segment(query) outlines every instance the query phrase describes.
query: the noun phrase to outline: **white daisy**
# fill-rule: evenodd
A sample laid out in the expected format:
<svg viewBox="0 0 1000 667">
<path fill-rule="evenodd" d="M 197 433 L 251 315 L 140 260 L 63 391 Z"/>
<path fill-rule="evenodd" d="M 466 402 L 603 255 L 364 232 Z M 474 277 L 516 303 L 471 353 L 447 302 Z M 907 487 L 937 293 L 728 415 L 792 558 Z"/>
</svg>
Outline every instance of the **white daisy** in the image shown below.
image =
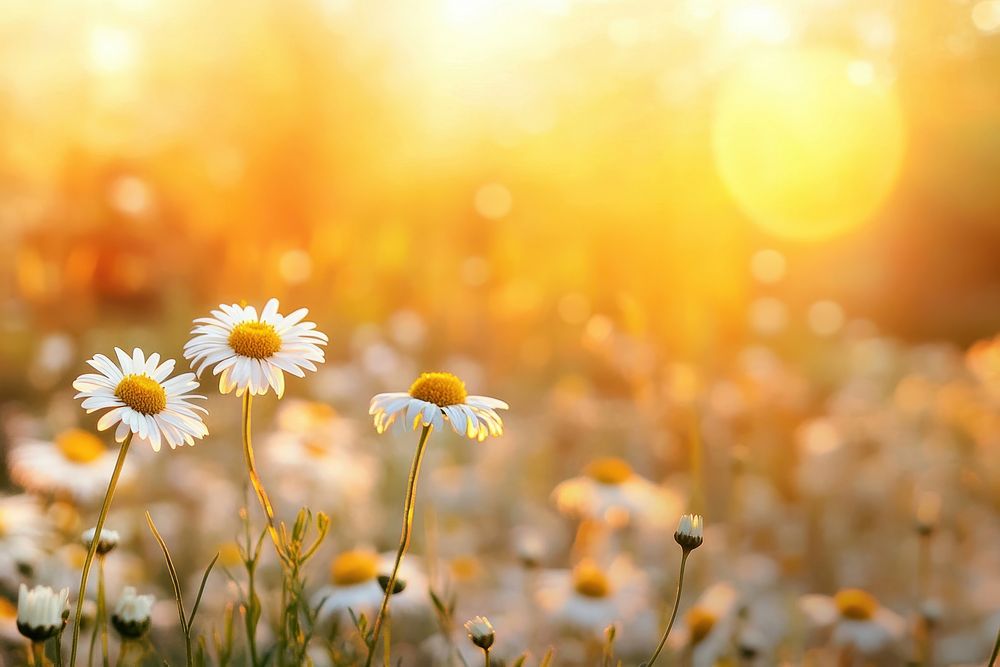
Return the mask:
<svg viewBox="0 0 1000 667">
<path fill-rule="evenodd" d="M 135 639 L 143 636 L 149 629 L 151 622 L 151 616 L 155 599 L 154 595 L 138 595 L 135 588 L 127 585 L 122 591 L 114 611 L 111 617 L 112 623 L 115 628 L 123 638 Z"/>
<path fill-rule="evenodd" d="M 850 646 L 865 655 L 877 654 L 902 638 L 906 629 L 906 621 L 893 611 L 881 606 L 875 597 L 861 589 L 843 589 L 833 597 L 822 595 L 806 595 L 800 598 L 799 606 L 814 626 L 833 629 L 832 640 L 836 646 Z"/>
<path fill-rule="evenodd" d="M 167 380 L 176 363 L 171 359 L 160 364 L 160 355 L 155 353 L 146 358 L 142 350 L 135 348 L 131 357 L 119 348 L 115 348 L 120 366 L 113 363 L 107 356 L 99 354 L 87 362 L 99 373 L 82 375 L 72 384 L 79 392 L 75 398 L 83 398 L 82 407 L 89 413 L 104 409 L 109 409 L 98 421 L 98 429 L 103 431 L 116 424 L 115 441 L 122 442 L 130 432 L 149 443 L 154 451 L 159 451 L 163 439 L 173 448 L 182 444 L 194 445 L 194 439 L 203 437 L 209 433 L 198 412 L 207 413 L 205 409 L 188 401 L 205 397 L 187 393 L 199 386 L 193 373 L 185 373 Z"/>
<path fill-rule="evenodd" d="M 267 302 L 259 316 L 255 307 L 220 304 L 220 310 L 212 310 L 212 317 L 198 318 L 192 331 L 193 337 L 185 344 L 184 355 L 200 375 L 206 367 L 214 365 L 213 374 L 220 376 L 219 387 L 222 393 L 229 393 L 235 389 L 239 397 L 249 390 L 251 395 L 264 395 L 271 386 L 280 399 L 284 392 L 284 372 L 304 378 L 304 370 L 317 371 L 316 363 L 324 362 L 324 353 L 320 346 L 328 343 L 328 336 L 316 330 L 315 323 L 303 321 L 309 310 L 302 308 L 286 316 L 278 313 L 279 301 L 272 298 Z"/>
<path fill-rule="evenodd" d="M 380 555 L 367 549 L 357 549 L 344 552 L 335 557 L 330 566 L 330 584 L 319 588 L 312 597 L 313 607 L 319 606 L 319 619 L 325 620 L 336 614 L 346 614 L 349 609 L 359 616 L 364 612 L 370 619 L 383 600 L 384 592 L 378 580 L 379 575 L 386 575 L 392 570 L 395 554 L 386 553 Z M 417 610 L 426 606 L 427 580 L 419 568 L 418 559 L 412 557 L 401 563 L 398 580 L 407 582 L 405 588 L 391 597 L 394 614 Z"/>
<path fill-rule="evenodd" d="M 64 587 L 58 594 L 50 588 L 45 586 L 37 586 L 29 590 L 26 585 L 22 583 L 19 588 L 17 615 L 17 625 L 22 634 L 33 641 L 43 641 L 52 637 L 60 632 L 64 624 L 63 613 L 67 609 L 69 589 Z"/>
<path fill-rule="evenodd" d="M 579 519 L 593 519 L 605 522 L 615 527 L 625 526 L 635 519 L 647 525 L 663 526 L 682 509 L 684 501 L 677 493 L 659 486 L 634 472 L 630 465 L 620 458 L 608 457 L 595 459 L 585 467 L 582 475 L 565 480 L 556 486 L 551 495 L 560 513 Z"/>
<path fill-rule="evenodd" d="M 27 490 L 37 493 L 67 497 L 79 503 L 87 504 L 102 498 L 115 464 L 116 453 L 108 449 L 98 437 L 84 430 L 73 428 L 60 433 L 51 441 L 25 439 L 16 443 L 8 455 L 8 462 L 12 479 Z"/>
<path fill-rule="evenodd" d="M 712 667 L 730 651 L 734 636 L 737 629 L 738 594 L 735 588 L 727 582 L 719 582 L 709 587 L 686 612 L 668 642 L 675 650 L 690 649 L 690 662 L 695 667 Z"/>
<path fill-rule="evenodd" d="M 634 567 L 628 558 L 618 557 L 606 570 L 591 560 L 583 560 L 572 571 L 562 570 L 543 572 L 536 595 L 540 606 L 550 614 L 555 621 L 570 627 L 600 637 L 608 625 L 617 622 L 626 623 L 647 606 L 649 586 L 645 575 Z"/>
<path fill-rule="evenodd" d="M 10 586 L 23 577 L 24 570 L 31 571 L 42 561 L 53 535 L 51 523 L 37 499 L 27 495 L 17 495 L 0 498 L 0 581 Z"/>
<path fill-rule="evenodd" d="M 488 436 L 500 436 L 503 431 L 503 424 L 497 410 L 509 408 L 508 403 L 494 398 L 467 394 L 464 382 L 450 373 L 423 373 L 411 386 L 408 392 L 381 393 L 372 398 L 369 413 L 373 418 L 377 433 L 383 433 L 399 419 L 398 423 L 416 430 L 421 425 L 442 429 L 446 419 L 456 433 L 482 442 Z"/>
</svg>

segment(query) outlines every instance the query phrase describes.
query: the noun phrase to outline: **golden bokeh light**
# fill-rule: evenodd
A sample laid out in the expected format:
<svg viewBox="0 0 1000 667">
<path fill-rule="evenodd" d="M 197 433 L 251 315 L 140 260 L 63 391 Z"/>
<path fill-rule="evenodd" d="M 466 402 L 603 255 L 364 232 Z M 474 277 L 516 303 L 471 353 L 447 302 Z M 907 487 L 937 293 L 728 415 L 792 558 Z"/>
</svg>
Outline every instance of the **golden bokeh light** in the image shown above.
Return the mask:
<svg viewBox="0 0 1000 667">
<path fill-rule="evenodd" d="M 722 179 L 742 209 L 765 231 L 782 238 L 816 241 L 834 237 L 849 231 L 869 220 L 890 192 L 898 174 L 904 150 L 904 120 L 893 91 L 875 77 L 873 66 L 832 50 L 790 50 L 760 54 L 735 70 L 725 81 L 717 98 L 713 126 L 714 154 Z"/>
</svg>

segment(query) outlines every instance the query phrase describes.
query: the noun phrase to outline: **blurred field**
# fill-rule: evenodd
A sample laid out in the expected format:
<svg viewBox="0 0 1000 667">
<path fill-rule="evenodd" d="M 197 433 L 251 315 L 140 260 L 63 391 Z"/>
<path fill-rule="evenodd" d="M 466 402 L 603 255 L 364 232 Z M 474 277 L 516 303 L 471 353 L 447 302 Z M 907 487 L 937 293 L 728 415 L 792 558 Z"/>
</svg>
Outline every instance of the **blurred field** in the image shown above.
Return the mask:
<svg viewBox="0 0 1000 667">
<path fill-rule="evenodd" d="M 497 627 L 499 661 L 530 649 L 530 666 L 553 644 L 558 665 L 600 665 L 601 633 L 565 622 L 546 591 L 583 561 L 628 572 L 616 655 L 632 666 L 649 655 L 669 610 L 679 552 L 671 537 L 681 511 L 706 515 L 706 546 L 693 554 L 677 644 L 670 655 L 695 665 L 851 664 L 800 610 L 800 596 L 861 587 L 898 614 L 907 627 L 870 664 L 901 665 L 930 645 L 920 665 L 985 664 L 1000 620 L 999 470 L 995 456 L 1000 430 L 1000 280 L 1000 0 L 675 0 L 417 0 L 249 0 L 9 0 L 0 9 L 0 442 L 5 460 L 27 439 L 51 440 L 70 427 L 96 433 L 97 416 L 80 411 L 71 384 L 93 354 L 138 346 L 179 360 L 193 321 L 221 303 L 281 301 L 285 313 L 303 307 L 330 339 L 320 371 L 256 402 L 255 427 L 263 476 L 285 521 L 304 503 L 333 516 L 333 527 L 309 578 L 326 585 L 335 555 L 360 547 L 393 551 L 414 435 L 377 437 L 366 413 L 373 393 L 406 390 L 421 371 L 447 370 L 463 378 L 471 391 L 508 401 L 504 436 L 474 444 L 448 433 L 433 438 L 418 504 L 414 563 L 433 588 L 455 592 L 461 617 L 449 636 L 424 598 L 392 637 L 404 665 L 459 664 L 445 637 L 469 648 L 459 622 L 486 613 Z M 136 586 L 158 595 L 152 642 L 174 664 L 182 664 L 168 580 L 141 513 L 150 508 L 192 588 L 216 550 L 224 554 L 209 586 L 199 626 L 209 638 L 245 581 L 233 554 L 246 482 L 239 445 L 239 402 L 206 378 L 209 437 L 193 448 L 132 454 L 111 518 L 124 537 L 109 587 Z M 18 582 L 78 586 L 77 534 L 94 523 L 96 504 L 37 492 L 51 535 L 0 558 L 0 595 L 16 603 Z M 587 517 L 552 490 L 601 457 L 621 457 L 656 490 L 655 499 Z M 719 650 L 699 653 L 685 614 L 704 591 L 724 583 L 739 592 L 715 625 Z M 287 444 L 297 430 L 295 409 L 320 411 L 321 463 Z M 933 516 L 932 538 L 913 531 L 920 505 Z M 14 634 L 2 664 L 24 664 L 24 648 Z M 7 468 L 0 475 L 5 497 L 24 492 Z M 741 653 L 748 627 L 763 638 L 754 656 Z M 334 648 L 350 640 L 347 622 L 331 633 Z M 272 561 L 262 575 L 267 595 L 276 596 Z"/>
</svg>

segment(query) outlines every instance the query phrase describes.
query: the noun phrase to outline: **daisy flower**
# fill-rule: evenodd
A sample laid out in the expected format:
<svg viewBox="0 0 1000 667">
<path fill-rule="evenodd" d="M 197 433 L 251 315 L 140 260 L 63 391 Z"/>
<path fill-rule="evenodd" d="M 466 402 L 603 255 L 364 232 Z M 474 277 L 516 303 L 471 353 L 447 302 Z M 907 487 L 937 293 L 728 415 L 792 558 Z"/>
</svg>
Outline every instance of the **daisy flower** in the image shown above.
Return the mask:
<svg viewBox="0 0 1000 667">
<path fill-rule="evenodd" d="M 199 386 L 193 373 L 185 373 L 167 380 L 176 363 L 171 359 L 160 364 L 160 354 L 154 353 L 147 358 L 141 349 L 135 348 L 131 356 L 116 347 L 117 365 L 105 355 L 97 354 L 88 363 L 99 373 L 83 374 L 72 385 L 79 391 L 75 398 L 83 398 L 82 406 L 88 414 L 98 410 L 109 410 L 98 420 L 98 429 L 103 431 L 117 424 L 115 440 L 122 443 L 130 432 L 149 443 L 154 451 L 159 451 L 163 440 L 173 448 L 183 444 L 194 445 L 194 439 L 204 437 L 208 432 L 199 413 L 208 413 L 205 409 L 189 402 L 205 397 L 187 393 Z"/>
<path fill-rule="evenodd" d="M 455 432 L 481 442 L 489 436 L 500 436 L 503 431 L 503 424 L 497 410 L 509 408 L 508 404 L 498 399 L 468 394 L 464 382 L 451 373 L 436 372 L 422 374 L 413 383 L 407 392 L 392 392 L 378 394 L 372 398 L 369 413 L 374 419 L 374 424 L 378 433 L 383 433 L 396 422 L 415 430 L 420 426 L 432 426 L 440 431 L 446 420 Z"/>
<path fill-rule="evenodd" d="M 616 622 L 626 622 L 648 606 L 647 594 L 649 587 L 646 577 L 624 557 L 618 557 L 607 570 L 591 560 L 584 560 L 571 570 L 543 572 L 537 594 L 538 604 L 559 623 L 600 637 L 607 626 Z"/>
<path fill-rule="evenodd" d="M 364 612 L 370 617 L 383 600 L 384 592 L 378 580 L 379 575 L 392 569 L 395 554 L 378 554 L 371 550 L 358 549 L 339 553 L 330 564 L 330 583 L 318 589 L 312 597 L 312 605 L 319 608 L 319 619 L 326 620 L 337 614 L 345 614 L 351 609 L 357 616 Z M 412 558 L 401 566 L 399 579 L 406 582 L 406 588 L 392 596 L 394 610 L 398 612 L 414 611 L 425 606 L 427 581 Z"/>
<path fill-rule="evenodd" d="M 693 667 L 711 667 L 727 655 L 730 651 L 737 628 L 738 596 L 736 589 L 728 582 L 721 582 L 713 585 L 705 591 L 684 615 L 675 633 L 671 635 L 669 642 L 675 650 L 685 650 L 690 652 L 690 661 Z"/>
<path fill-rule="evenodd" d="M 253 306 L 229 305 L 223 304 L 208 317 L 196 319 L 192 338 L 184 345 L 184 357 L 189 360 L 199 376 L 206 367 L 214 365 L 213 374 L 220 376 L 219 389 L 224 394 L 235 390 L 238 397 L 248 391 L 252 395 L 263 395 L 272 387 L 280 399 L 284 392 L 284 371 L 303 378 L 305 370 L 317 371 L 316 363 L 324 362 L 324 353 L 320 346 L 328 343 L 328 336 L 316 330 L 315 323 L 302 320 L 309 312 L 304 307 L 286 316 L 278 313 L 279 301 L 273 298 L 268 301 L 260 315 Z"/>
<path fill-rule="evenodd" d="M 38 501 L 27 494 L 0 498 L 0 581 L 8 585 L 13 585 L 20 579 L 25 569 L 32 569 L 44 558 L 46 546 L 53 534 L 51 524 Z"/>
<path fill-rule="evenodd" d="M 877 654 L 902 638 L 906 628 L 905 620 L 894 612 L 881 606 L 874 596 L 860 589 L 843 589 L 832 597 L 823 595 L 806 595 L 799 599 L 799 607 L 813 624 L 820 628 L 833 628 L 832 641 L 837 646 L 854 648 L 863 655 Z"/>
<path fill-rule="evenodd" d="M 88 504 L 102 497 L 115 463 L 115 453 L 105 447 L 100 439 L 88 432 L 74 428 L 59 433 L 52 441 L 25 439 L 15 444 L 7 457 L 12 479 L 27 490 L 37 493 L 68 497 L 79 503 Z"/>
<path fill-rule="evenodd" d="M 34 642 L 41 642 L 55 636 L 62 630 L 64 623 L 63 612 L 67 608 L 69 589 L 65 587 L 58 593 L 45 586 L 37 586 L 29 590 L 26 585 L 22 583 L 19 590 L 17 613 L 17 626 L 21 633 Z"/>
<path fill-rule="evenodd" d="M 647 524 L 664 526 L 669 517 L 675 516 L 682 509 L 683 499 L 674 492 L 660 487 L 636 473 L 626 461 L 612 456 L 594 460 L 585 467 L 582 475 L 565 480 L 556 486 L 552 493 L 552 498 L 560 513 L 579 519 L 595 519 L 619 528 L 629 524 L 633 517 Z"/>
</svg>

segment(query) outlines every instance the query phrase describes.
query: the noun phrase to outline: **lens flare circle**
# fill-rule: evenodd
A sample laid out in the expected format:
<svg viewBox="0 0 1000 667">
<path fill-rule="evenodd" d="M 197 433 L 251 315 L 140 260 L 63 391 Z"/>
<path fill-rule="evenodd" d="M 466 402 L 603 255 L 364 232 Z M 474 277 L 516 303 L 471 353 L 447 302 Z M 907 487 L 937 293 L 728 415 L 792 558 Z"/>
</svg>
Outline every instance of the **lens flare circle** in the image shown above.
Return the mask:
<svg viewBox="0 0 1000 667">
<path fill-rule="evenodd" d="M 712 130 L 715 161 L 723 181 L 743 211 L 760 227 L 776 237 L 806 241 L 816 241 L 843 235 L 871 219 L 896 182 L 906 142 L 903 116 L 893 91 L 876 77 L 857 78 L 858 59 L 834 50 L 781 50 L 758 55 L 737 68 L 724 81 L 717 97 Z"/>
</svg>

